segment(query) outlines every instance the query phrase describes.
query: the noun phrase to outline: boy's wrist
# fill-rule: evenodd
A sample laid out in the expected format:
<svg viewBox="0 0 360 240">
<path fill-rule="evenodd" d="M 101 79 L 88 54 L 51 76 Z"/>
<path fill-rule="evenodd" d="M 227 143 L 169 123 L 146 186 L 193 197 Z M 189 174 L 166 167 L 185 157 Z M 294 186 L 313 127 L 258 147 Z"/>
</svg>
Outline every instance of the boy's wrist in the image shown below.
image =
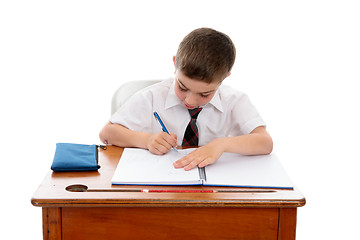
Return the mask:
<svg viewBox="0 0 360 240">
<path fill-rule="evenodd" d="M 151 141 L 151 137 L 154 135 L 150 133 L 147 133 L 143 132 L 141 136 L 139 136 L 142 141 L 141 141 L 142 143 L 140 147 L 144 149 L 148 149 L 149 151 L 149 145 Z"/>
<path fill-rule="evenodd" d="M 213 140 L 209 143 L 209 144 L 213 145 L 211 146 L 218 149 L 218 151 L 222 152 L 222 153 L 226 151 L 226 138 L 217 138 Z"/>
</svg>

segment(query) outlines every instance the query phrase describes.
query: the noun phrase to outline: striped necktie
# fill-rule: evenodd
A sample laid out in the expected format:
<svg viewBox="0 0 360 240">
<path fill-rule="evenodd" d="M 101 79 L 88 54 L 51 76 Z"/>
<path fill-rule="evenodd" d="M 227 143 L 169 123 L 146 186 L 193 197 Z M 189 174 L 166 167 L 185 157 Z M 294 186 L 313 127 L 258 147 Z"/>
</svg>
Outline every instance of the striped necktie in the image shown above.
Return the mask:
<svg viewBox="0 0 360 240">
<path fill-rule="evenodd" d="M 198 134 L 198 129 L 196 124 L 198 115 L 202 109 L 203 108 L 196 108 L 194 109 L 190 109 L 188 110 L 191 117 L 191 119 L 185 131 L 184 137 L 183 139 L 182 146 L 198 146 L 199 137 Z"/>
</svg>

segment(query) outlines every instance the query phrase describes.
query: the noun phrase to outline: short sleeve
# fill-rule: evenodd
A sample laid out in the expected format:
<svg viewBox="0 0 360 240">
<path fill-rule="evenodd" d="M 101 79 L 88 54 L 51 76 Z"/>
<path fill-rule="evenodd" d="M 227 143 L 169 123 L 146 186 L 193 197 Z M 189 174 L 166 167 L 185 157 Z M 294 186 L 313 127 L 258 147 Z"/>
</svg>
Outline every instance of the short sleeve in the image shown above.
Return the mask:
<svg viewBox="0 0 360 240">
<path fill-rule="evenodd" d="M 241 93 L 235 99 L 231 107 L 231 117 L 232 127 L 230 131 L 230 135 L 232 136 L 245 135 L 250 133 L 256 128 L 260 126 L 266 126 L 264 121 L 253 104 L 250 101 L 249 97 L 245 94 Z"/>
<path fill-rule="evenodd" d="M 136 131 L 147 132 L 151 132 L 152 116 L 153 115 L 152 110 L 152 97 L 153 97 L 151 92 L 139 92 L 134 95 L 119 108 L 110 118 L 110 122 L 122 125 L 132 130 Z"/>
</svg>

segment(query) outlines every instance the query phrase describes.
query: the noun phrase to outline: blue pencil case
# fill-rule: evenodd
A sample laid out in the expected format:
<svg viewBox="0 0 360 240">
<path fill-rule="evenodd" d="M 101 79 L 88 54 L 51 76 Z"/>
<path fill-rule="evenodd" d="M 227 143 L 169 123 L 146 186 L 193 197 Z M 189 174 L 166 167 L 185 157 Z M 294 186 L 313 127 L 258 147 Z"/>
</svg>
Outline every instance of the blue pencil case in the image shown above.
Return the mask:
<svg viewBox="0 0 360 240">
<path fill-rule="evenodd" d="M 55 154 L 51 168 L 52 170 L 57 172 L 86 171 L 95 171 L 99 169 L 101 165 L 98 165 L 98 147 L 101 147 L 102 149 L 106 149 L 106 146 L 90 145 L 79 144 L 69 143 L 56 143 L 56 149 Z"/>
</svg>

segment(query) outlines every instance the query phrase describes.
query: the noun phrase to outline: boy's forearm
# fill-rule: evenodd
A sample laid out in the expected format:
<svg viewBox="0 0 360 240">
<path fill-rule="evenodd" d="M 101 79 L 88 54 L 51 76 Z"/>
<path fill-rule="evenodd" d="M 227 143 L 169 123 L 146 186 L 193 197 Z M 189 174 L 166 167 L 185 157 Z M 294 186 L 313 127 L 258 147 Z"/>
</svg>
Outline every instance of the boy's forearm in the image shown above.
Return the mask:
<svg viewBox="0 0 360 240">
<path fill-rule="evenodd" d="M 147 149 L 147 142 L 151 134 L 147 133 L 133 131 L 121 125 L 108 122 L 101 131 L 99 135 L 100 136 L 100 140 L 105 143 L 123 147 L 134 147 Z"/>
<path fill-rule="evenodd" d="M 266 132 L 259 133 L 255 132 L 250 134 L 232 137 L 221 138 L 214 140 L 218 145 L 222 148 L 223 152 L 237 153 L 245 155 L 257 155 L 270 154 L 273 148 L 273 144 L 271 136 Z"/>
</svg>

